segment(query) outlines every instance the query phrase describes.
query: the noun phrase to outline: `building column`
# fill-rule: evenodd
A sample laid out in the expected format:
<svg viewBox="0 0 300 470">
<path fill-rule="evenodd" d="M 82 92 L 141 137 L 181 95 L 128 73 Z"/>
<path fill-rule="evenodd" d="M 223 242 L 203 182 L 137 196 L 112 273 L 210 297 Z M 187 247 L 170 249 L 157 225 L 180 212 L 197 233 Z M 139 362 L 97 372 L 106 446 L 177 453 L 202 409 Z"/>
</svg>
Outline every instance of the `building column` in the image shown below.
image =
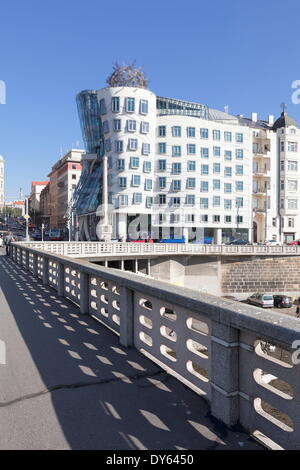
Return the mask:
<svg viewBox="0 0 300 470">
<path fill-rule="evenodd" d="M 127 237 L 127 214 L 125 213 L 119 213 L 118 216 L 117 238 L 123 237 L 124 241 L 126 241 Z"/>
<path fill-rule="evenodd" d="M 221 245 L 222 243 L 222 230 L 221 228 L 217 228 L 215 229 L 214 230 L 214 244 Z"/>
<path fill-rule="evenodd" d="M 183 227 L 183 236 L 185 240 L 185 243 L 188 243 L 189 241 L 189 231 L 188 227 Z"/>
</svg>

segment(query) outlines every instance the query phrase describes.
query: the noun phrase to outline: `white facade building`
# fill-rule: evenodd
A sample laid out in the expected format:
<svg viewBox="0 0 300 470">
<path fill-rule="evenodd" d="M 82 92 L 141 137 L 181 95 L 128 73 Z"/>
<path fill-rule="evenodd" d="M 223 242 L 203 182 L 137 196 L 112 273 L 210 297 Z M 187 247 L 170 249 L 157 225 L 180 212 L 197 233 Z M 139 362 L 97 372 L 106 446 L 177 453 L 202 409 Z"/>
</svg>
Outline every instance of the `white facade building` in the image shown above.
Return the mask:
<svg viewBox="0 0 300 470">
<path fill-rule="evenodd" d="M 96 91 L 86 91 L 79 93 L 77 100 L 83 133 L 88 153 L 83 157 L 84 167 L 75 208 L 80 221 L 84 220 L 91 231 L 86 237 L 96 238 L 97 208 L 107 197 L 113 238 L 182 238 L 191 241 L 223 243 L 238 238 L 258 242 L 266 240 L 287 241 L 300 237 L 299 196 L 299 179 L 300 165 L 297 158 L 300 149 L 300 132 L 295 122 L 284 113 L 275 123 L 272 115 L 265 121 L 259 120 L 254 112 L 250 119 L 215 110 L 198 103 L 159 97 L 143 86 L 125 86 L 114 86 Z"/>
<path fill-rule="evenodd" d="M 5 177 L 4 168 L 4 159 L 0 154 L 0 207 L 3 207 L 4 205 L 4 175 Z"/>
</svg>

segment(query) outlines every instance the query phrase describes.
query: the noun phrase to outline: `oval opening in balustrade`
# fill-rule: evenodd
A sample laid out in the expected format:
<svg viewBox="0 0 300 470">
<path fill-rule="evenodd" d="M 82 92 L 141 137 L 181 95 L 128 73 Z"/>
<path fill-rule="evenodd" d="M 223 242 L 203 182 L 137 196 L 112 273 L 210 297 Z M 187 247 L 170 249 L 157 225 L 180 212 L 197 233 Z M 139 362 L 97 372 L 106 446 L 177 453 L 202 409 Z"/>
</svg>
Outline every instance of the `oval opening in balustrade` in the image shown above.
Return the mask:
<svg viewBox="0 0 300 470">
<path fill-rule="evenodd" d="M 177 357 L 176 352 L 171 349 L 171 348 L 164 345 L 161 345 L 160 347 L 160 351 L 162 355 L 163 355 L 167 358 L 173 362 L 175 362 L 177 361 Z"/>
<path fill-rule="evenodd" d="M 100 296 L 100 299 L 102 303 L 108 304 L 108 299 L 104 294 Z"/>
<path fill-rule="evenodd" d="M 177 315 L 176 311 L 171 308 L 167 307 L 161 307 L 160 310 L 160 315 L 165 318 L 171 321 L 176 321 L 177 319 Z"/>
<path fill-rule="evenodd" d="M 144 326 L 150 329 L 152 329 L 152 320 L 147 317 L 143 315 L 140 315 L 139 318 L 139 322 Z"/>
<path fill-rule="evenodd" d="M 177 336 L 176 332 L 172 329 L 163 325 L 160 328 L 160 332 L 162 336 L 170 340 L 171 341 L 176 342 L 177 340 Z"/>
<path fill-rule="evenodd" d="M 142 298 L 140 298 L 139 301 L 139 306 L 146 309 L 150 311 L 152 311 L 152 302 L 149 301 L 149 300 Z"/>
<path fill-rule="evenodd" d="M 91 289 L 90 292 L 90 296 L 96 298 L 97 298 L 97 293 L 96 289 Z"/>
<path fill-rule="evenodd" d="M 202 358 L 207 359 L 208 357 L 208 348 L 199 343 L 191 339 L 189 339 L 186 341 L 187 349 L 189 350 Z"/>
<path fill-rule="evenodd" d="M 286 382 L 271 374 L 266 372 L 258 368 L 253 371 L 253 375 L 254 379 L 259 385 L 277 395 L 285 399 L 292 400 L 294 395 L 292 386 Z"/>
<path fill-rule="evenodd" d="M 108 311 L 105 307 L 101 307 L 100 310 L 101 315 L 104 315 L 102 316 L 108 317 Z"/>
<path fill-rule="evenodd" d="M 139 334 L 139 336 L 140 340 L 149 346 L 153 347 L 152 346 L 153 342 L 151 337 L 142 331 Z"/>
<path fill-rule="evenodd" d="M 112 317 L 113 322 L 117 324 L 118 325 L 120 325 L 120 318 L 117 314 L 113 314 Z"/>
<path fill-rule="evenodd" d="M 286 350 L 281 347 L 276 346 L 268 342 L 261 340 L 256 340 L 254 343 L 254 348 L 257 355 L 277 364 L 285 368 L 293 368 L 292 359 L 292 353 Z"/>
<path fill-rule="evenodd" d="M 256 412 L 267 420 L 271 422 L 278 427 L 283 430 L 287 432 L 293 432 L 294 428 L 293 422 L 291 418 L 287 415 L 273 406 L 258 397 L 254 399 L 253 405 Z"/>
<path fill-rule="evenodd" d="M 193 317 L 189 317 L 186 322 L 188 328 L 200 334 L 207 336 L 209 332 L 208 324 L 198 319 Z"/>
<path fill-rule="evenodd" d="M 196 363 L 190 360 L 188 362 L 187 360 L 186 366 L 187 370 L 193 375 L 198 378 L 202 381 L 204 382 L 208 382 L 209 381 L 208 374 L 207 370 L 200 366 Z"/>
<path fill-rule="evenodd" d="M 112 292 L 116 295 L 120 295 L 119 286 L 115 285 L 113 285 L 112 288 Z"/>
<path fill-rule="evenodd" d="M 108 282 L 102 281 L 100 283 L 100 288 L 104 290 L 108 290 L 109 286 L 108 287 Z"/>
<path fill-rule="evenodd" d="M 112 303 L 113 308 L 119 311 L 120 311 L 120 302 L 117 300 L 113 300 Z"/>
</svg>

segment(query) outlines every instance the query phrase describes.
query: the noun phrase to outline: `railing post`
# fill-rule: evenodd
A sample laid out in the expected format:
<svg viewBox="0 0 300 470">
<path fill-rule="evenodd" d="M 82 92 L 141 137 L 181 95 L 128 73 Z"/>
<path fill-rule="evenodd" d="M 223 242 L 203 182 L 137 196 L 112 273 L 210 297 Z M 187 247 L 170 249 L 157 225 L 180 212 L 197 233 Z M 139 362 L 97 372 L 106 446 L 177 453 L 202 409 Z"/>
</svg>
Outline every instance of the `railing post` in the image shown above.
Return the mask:
<svg viewBox="0 0 300 470">
<path fill-rule="evenodd" d="M 58 295 L 62 297 L 64 296 L 65 282 L 65 267 L 63 263 L 58 263 L 58 268 L 57 287 L 57 291 Z"/>
<path fill-rule="evenodd" d="M 134 342 L 134 305 L 133 296 L 134 292 L 126 287 L 122 285 L 120 295 L 121 299 L 120 300 L 120 334 L 119 341 L 122 346 L 127 347 L 133 346 Z"/>
<path fill-rule="evenodd" d="M 10 250 L 10 258 L 15 261 L 15 246 L 13 245 L 11 245 Z"/>
<path fill-rule="evenodd" d="M 89 312 L 89 274 L 88 274 L 84 272 L 80 272 L 80 313 L 83 314 L 88 314 Z"/>
<path fill-rule="evenodd" d="M 44 285 L 48 285 L 49 283 L 49 259 L 48 257 L 44 255 L 43 258 L 43 283 Z"/>
<path fill-rule="evenodd" d="M 33 253 L 33 275 L 34 277 L 38 277 L 38 255 L 35 253 Z"/>
<path fill-rule="evenodd" d="M 29 250 L 27 250 L 25 251 L 26 255 L 25 267 L 28 272 L 30 270 L 29 263 Z"/>
<path fill-rule="evenodd" d="M 211 409 L 212 415 L 229 426 L 237 424 L 239 417 L 239 330 L 213 320 L 212 325 L 211 364 L 211 385 L 212 389 L 211 402 Z"/>
</svg>

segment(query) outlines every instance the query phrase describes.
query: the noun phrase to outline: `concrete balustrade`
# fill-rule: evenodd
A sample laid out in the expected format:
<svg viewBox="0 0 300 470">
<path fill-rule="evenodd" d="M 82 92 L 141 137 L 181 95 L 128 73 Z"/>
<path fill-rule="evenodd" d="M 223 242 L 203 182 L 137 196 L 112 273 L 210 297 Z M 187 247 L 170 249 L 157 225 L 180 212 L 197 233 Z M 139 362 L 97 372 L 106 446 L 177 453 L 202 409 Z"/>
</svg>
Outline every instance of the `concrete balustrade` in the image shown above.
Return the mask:
<svg viewBox="0 0 300 470">
<path fill-rule="evenodd" d="M 11 254 L 12 260 L 55 289 L 60 296 L 65 296 L 76 304 L 82 314 L 89 314 L 118 335 L 120 343 L 126 347 L 134 347 L 169 373 L 185 384 L 210 403 L 212 415 L 228 426 L 241 425 L 247 431 L 270 448 L 300 449 L 300 366 L 292 361 L 292 342 L 300 339 L 300 321 L 294 318 L 206 294 L 202 294 L 183 287 L 175 286 L 151 279 L 143 278 L 131 273 L 95 265 L 83 260 L 78 260 L 47 250 L 42 251 L 29 244 L 13 243 Z"/>
</svg>

